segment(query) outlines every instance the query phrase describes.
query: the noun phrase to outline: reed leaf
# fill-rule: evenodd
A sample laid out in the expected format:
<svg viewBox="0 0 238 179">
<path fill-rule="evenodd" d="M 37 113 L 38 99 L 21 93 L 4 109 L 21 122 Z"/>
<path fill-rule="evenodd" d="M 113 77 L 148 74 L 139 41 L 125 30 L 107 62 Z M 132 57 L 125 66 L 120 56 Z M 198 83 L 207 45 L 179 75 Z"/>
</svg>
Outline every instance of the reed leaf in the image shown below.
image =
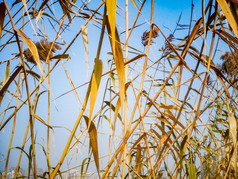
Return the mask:
<svg viewBox="0 0 238 179">
<path fill-rule="evenodd" d="M 229 6 L 226 0 L 217 0 L 217 1 L 221 8 L 231 27 L 235 34 L 238 39 L 238 25 L 236 21 L 234 16 L 233 15 Z"/>
<path fill-rule="evenodd" d="M 90 108 L 89 117 L 90 121 L 91 121 L 93 113 L 94 107 L 96 102 L 98 91 L 99 86 L 101 79 L 103 68 L 103 64 L 101 60 L 97 59 L 95 59 L 94 72 L 93 70 L 92 79 L 90 93 L 91 94 L 90 97 Z"/>
<path fill-rule="evenodd" d="M 93 155 L 95 160 L 95 164 L 97 168 L 98 174 L 99 172 L 99 154 L 98 149 L 97 134 L 97 130 L 93 122 L 91 121 L 90 120 L 87 116 L 83 116 L 88 127 L 88 131 L 90 140 L 90 146 L 92 150 Z"/>
</svg>

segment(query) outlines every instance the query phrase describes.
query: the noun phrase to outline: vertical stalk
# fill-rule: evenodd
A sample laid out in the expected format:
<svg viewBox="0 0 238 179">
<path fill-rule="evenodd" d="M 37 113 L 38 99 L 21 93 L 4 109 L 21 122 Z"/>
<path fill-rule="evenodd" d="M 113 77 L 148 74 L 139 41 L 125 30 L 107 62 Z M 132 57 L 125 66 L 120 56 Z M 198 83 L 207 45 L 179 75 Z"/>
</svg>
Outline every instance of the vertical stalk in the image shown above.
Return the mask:
<svg viewBox="0 0 238 179">
<path fill-rule="evenodd" d="M 51 178 L 51 169 L 50 154 L 50 137 L 49 139 L 50 133 L 50 129 L 51 128 L 47 127 L 47 162 L 48 166 L 49 178 Z M 49 127 L 50 124 L 50 89 L 48 89 L 48 119 L 47 123 Z M 50 86 L 50 60 L 48 60 L 48 71 L 49 73 L 48 78 L 48 82 Z"/>
<path fill-rule="evenodd" d="M 34 177 L 35 178 L 37 178 L 36 163 L 35 149 L 34 132 L 34 128 L 32 114 L 32 108 L 30 96 L 27 74 L 25 65 L 23 57 L 22 49 L 21 48 L 20 43 L 13 20 L 9 9 L 7 5 L 6 0 L 3 0 L 5 5 L 10 19 L 12 24 L 12 26 L 14 30 L 14 35 L 15 35 L 19 50 L 20 51 L 21 61 L 23 67 L 23 71 L 25 78 L 25 82 L 27 93 L 28 98 L 29 112 L 29 119 L 30 123 L 31 137 L 32 147 L 33 157 L 34 171 L 33 169 Z"/>
<path fill-rule="evenodd" d="M 5 168 L 4 178 L 6 178 L 7 173 L 7 169 L 10 156 L 10 154 L 12 143 L 13 138 L 15 130 L 16 118 L 17 114 L 16 109 L 17 111 L 18 102 L 19 90 L 20 76 L 21 76 L 19 73 L 18 77 L 17 88 L 17 92 L 16 97 L 17 95 L 15 106 L 16 106 L 14 115 L 14 119 L 13 123 L 12 132 L 9 145 L 8 150 L 7 157 L 6 161 Z M 14 172 L 18 173 L 18 170 L 17 170 Z"/>
<path fill-rule="evenodd" d="M 28 122 L 28 125 L 26 129 L 25 134 L 23 141 L 23 143 L 21 148 L 24 149 L 26 141 L 27 141 L 28 131 L 29 133 L 30 122 Z M 17 171 L 19 170 L 22 156 L 23 152 L 23 150 L 21 150 L 20 155 L 18 161 L 17 168 L 16 166 L 16 171 Z M 17 173 L 18 172 L 16 172 L 14 178 L 15 179 L 17 178 Z"/>
<path fill-rule="evenodd" d="M 125 50 L 125 61 L 128 61 L 128 0 L 126 0 L 125 5 L 125 19 L 126 17 L 125 22 L 126 23 L 125 25 L 126 34 L 125 41 L 126 39 Z M 127 128 L 127 105 L 128 107 L 127 100 L 127 90 L 125 90 L 125 97 L 124 101 L 125 105 L 123 106 L 125 106 L 124 113 L 124 136 L 126 136 Z M 125 144 L 123 152 L 123 161 L 122 174 L 122 178 L 126 177 L 125 176 L 126 158 L 127 148 L 127 144 Z M 125 85 L 128 81 L 128 65 L 125 65 Z M 129 173 L 129 170 L 128 171 Z"/>
</svg>

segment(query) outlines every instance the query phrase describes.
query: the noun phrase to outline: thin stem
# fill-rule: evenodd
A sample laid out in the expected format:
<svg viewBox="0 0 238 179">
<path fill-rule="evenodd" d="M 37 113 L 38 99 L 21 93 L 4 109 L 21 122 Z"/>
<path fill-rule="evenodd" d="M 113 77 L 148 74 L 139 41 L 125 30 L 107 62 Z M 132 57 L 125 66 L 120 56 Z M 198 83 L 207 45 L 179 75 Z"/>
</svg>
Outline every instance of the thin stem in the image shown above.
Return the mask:
<svg viewBox="0 0 238 179">
<path fill-rule="evenodd" d="M 20 43 L 16 30 L 11 14 L 6 2 L 6 0 L 4 0 L 4 3 L 6 7 L 9 17 L 10 18 L 16 39 L 20 53 L 22 66 L 23 66 L 23 70 L 25 78 L 25 82 L 27 93 L 28 98 L 29 112 L 29 117 L 31 133 L 31 140 L 32 144 L 33 160 L 34 168 L 33 172 L 34 174 L 34 178 L 37 178 L 36 161 L 35 147 L 34 134 L 34 130 L 32 114 L 32 109 L 30 95 L 29 87 L 28 82 L 27 74 L 25 64 L 23 59 L 23 55 L 22 50 L 20 44 Z"/>
</svg>

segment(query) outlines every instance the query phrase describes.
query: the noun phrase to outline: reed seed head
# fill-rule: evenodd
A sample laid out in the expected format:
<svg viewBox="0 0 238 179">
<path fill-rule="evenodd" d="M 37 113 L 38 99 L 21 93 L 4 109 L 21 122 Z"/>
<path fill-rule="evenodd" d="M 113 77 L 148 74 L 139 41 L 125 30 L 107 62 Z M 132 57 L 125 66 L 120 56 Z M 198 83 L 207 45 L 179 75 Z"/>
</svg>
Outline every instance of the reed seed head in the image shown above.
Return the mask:
<svg viewBox="0 0 238 179">
<path fill-rule="evenodd" d="M 233 77 L 238 75 L 238 52 L 233 53 L 227 52 L 219 58 L 224 61 L 223 62 L 221 65 L 221 70 L 230 77 Z"/>
<path fill-rule="evenodd" d="M 50 52 L 50 48 L 52 44 L 52 42 L 50 42 L 46 39 L 42 39 L 40 42 L 36 42 L 35 45 L 38 51 L 39 56 L 40 60 L 45 62 L 48 55 L 48 53 L 50 58 L 53 57 L 53 53 L 55 53 L 57 49 L 58 50 L 61 50 L 61 46 L 59 44 L 55 43 L 53 46 L 51 51 Z M 31 52 L 29 48 L 27 48 L 23 53 L 27 61 L 32 63 L 35 64 L 36 64 L 36 63 Z"/>
<path fill-rule="evenodd" d="M 146 46 L 148 44 L 150 31 L 145 31 L 142 36 L 141 38 L 142 42 L 143 45 Z M 158 28 L 157 27 L 153 29 L 151 37 L 151 44 L 154 43 L 153 39 L 159 36 L 158 33 Z"/>
</svg>

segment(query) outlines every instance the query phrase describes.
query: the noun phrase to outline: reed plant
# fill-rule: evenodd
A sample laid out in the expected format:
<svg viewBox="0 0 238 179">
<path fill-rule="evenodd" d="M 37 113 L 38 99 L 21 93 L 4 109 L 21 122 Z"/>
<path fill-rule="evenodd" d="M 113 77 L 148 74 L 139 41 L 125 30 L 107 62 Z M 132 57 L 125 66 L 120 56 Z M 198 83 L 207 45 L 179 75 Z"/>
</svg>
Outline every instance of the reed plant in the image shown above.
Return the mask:
<svg viewBox="0 0 238 179">
<path fill-rule="evenodd" d="M 99 178 L 238 178 L 237 163 L 237 116 L 238 30 L 238 3 L 234 0 L 220 0 L 200 1 L 199 14 L 196 13 L 193 1 L 188 1 L 191 5 L 191 15 L 184 18 L 183 14 L 173 20 L 174 29 L 165 28 L 157 19 L 156 7 L 160 5 L 159 1 L 133 0 L 118 1 L 114 0 L 95 1 L 65 0 L 42 1 L 36 0 L 8 1 L 4 0 L 0 4 L 0 64 L 1 68 L 0 97 L 0 151 L 1 155 L 0 160 L 1 178 L 7 178 L 11 167 L 15 167 L 14 178 L 49 178 L 66 177 L 66 173 L 78 170 L 78 178 L 86 178 L 91 171 L 96 173 Z M 42 173 L 38 172 L 38 167 L 47 169 Z M 27 168 L 28 173 L 22 173 L 20 168 Z M 167 14 L 161 14 L 165 19 Z"/>
</svg>

